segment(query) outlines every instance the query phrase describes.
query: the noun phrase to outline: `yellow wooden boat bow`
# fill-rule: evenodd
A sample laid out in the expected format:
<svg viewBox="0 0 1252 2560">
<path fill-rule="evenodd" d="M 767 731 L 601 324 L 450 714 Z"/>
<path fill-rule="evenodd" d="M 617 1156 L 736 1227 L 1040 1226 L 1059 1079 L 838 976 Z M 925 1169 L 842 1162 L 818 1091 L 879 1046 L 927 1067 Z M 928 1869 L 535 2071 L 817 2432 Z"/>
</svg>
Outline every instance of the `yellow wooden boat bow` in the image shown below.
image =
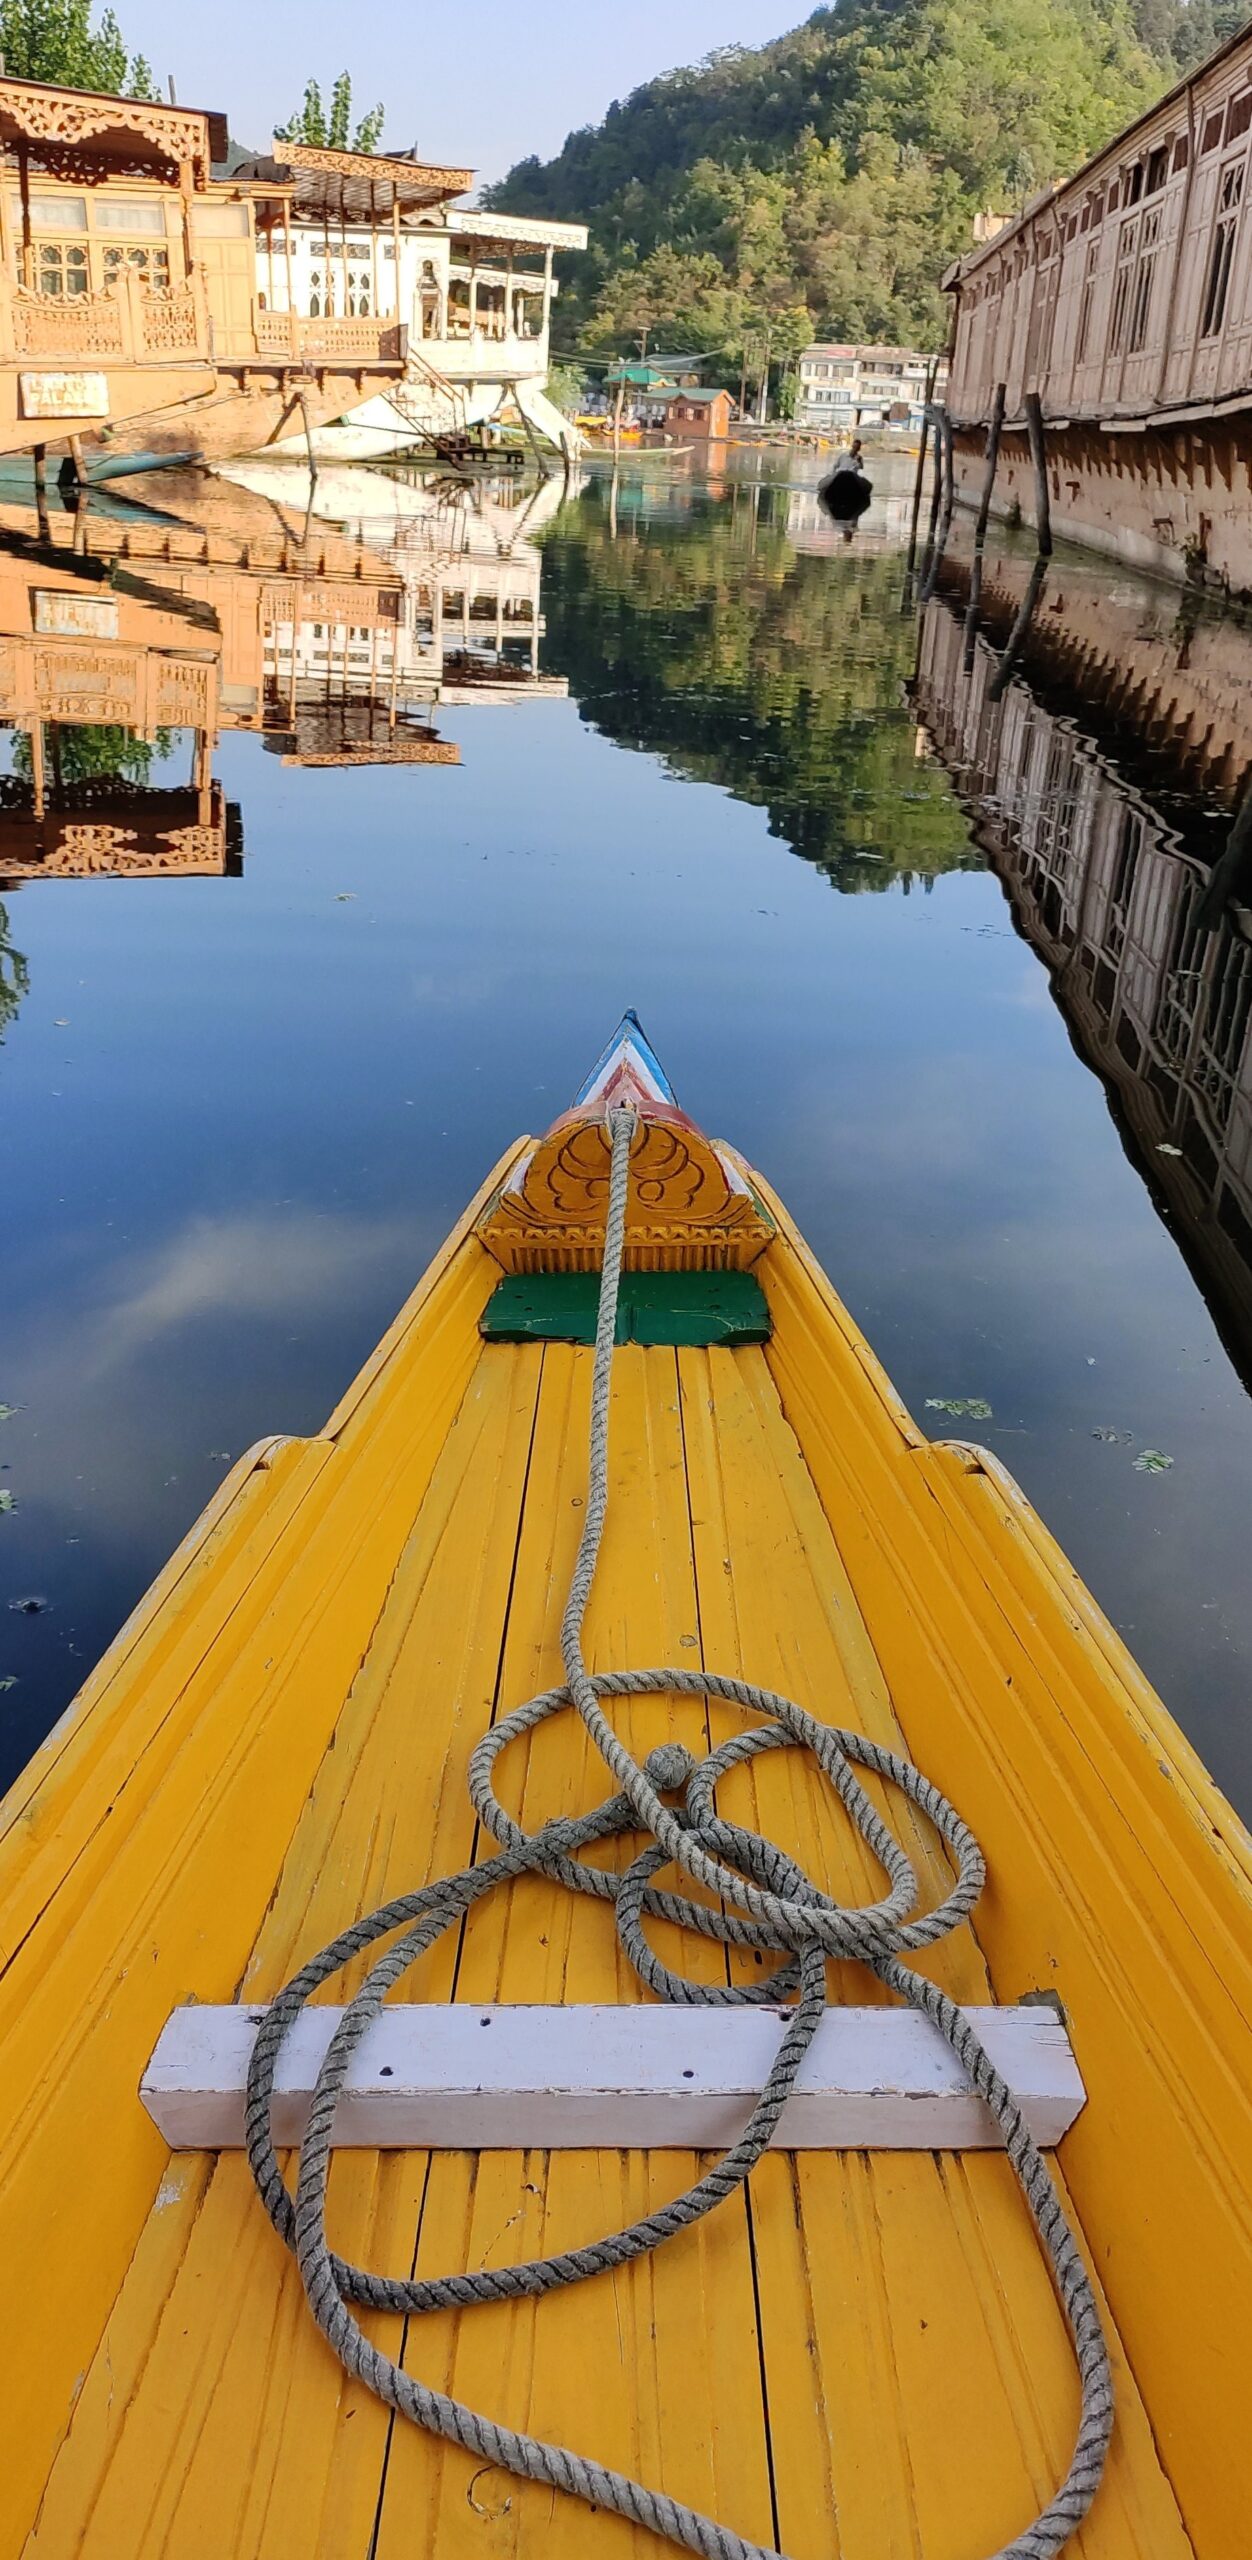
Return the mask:
<svg viewBox="0 0 1252 2560">
<path fill-rule="evenodd" d="M 716 1814 L 777 1846 L 776 1908 L 809 1877 L 832 1932 L 884 1903 L 883 1818 L 945 1933 L 906 1937 L 909 1967 L 975 2017 L 990 2048 L 1041 1999 L 1060 2005 L 1087 2095 L 1047 2162 L 1088 2271 L 1111 2363 L 1115 2417 L 1104 2475 L 1069 2547 L 1093 2560 L 1232 2560 L 1247 2540 L 1241 2428 L 1251 2365 L 1252 1844 L 1011 1479 L 987 1453 L 922 1437 L 765 1183 L 686 1120 L 631 1016 L 566 1117 L 504 1158 L 321 1435 L 266 1443 L 238 1465 L 0 1810 L 1 2239 L 9 2286 L 0 2551 L 233 2560 L 657 2552 L 655 2533 L 404 2421 L 337 2358 L 310 2316 L 300 2270 L 263 2215 L 237 2134 L 159 2132 L 161 2039 L 253 2025 L 311 1954 L 374 1908 L 494 1857 L 466 1781 L 481 1737 L 562 1679 L 561 1613 L 580 1552 L 595 1565 L 580 1642 L 593 1675 L 676 1664 L 690 1688 L 605 1697 L 627 1793 L 653 1775 L 652 1830 L 685 1822 L 665 1745 L 719 1751 L 746 1730 L 734 1683 L 760 1684 L 820 1721 L 816 1750 L 765 1749 L 726 1768 Z M 424 2280 L 571 2253 L 658 2212 L 710 2171 L 711 2097 L 665 2056 L 681 2016 L 709 2054 L 774 2009 L 656 2008 L 628 1958 L 613 1910 L 536 1863 L 445 1926 L 400 1995 L 455 2032 L 579 2013 L 562 2070 L 592 2113 L 560 2125 L 542 2024 L 498 2042 L 468 2116 L 409 2118 L 379 2077 L 329 2165 L 329 2236 L 343 2260 L 391 2273 L 414 2304 L 360 2315 L 378 2358 L 519 2436 L 567 2447 L 695 2516 L 687 2547 L 815 2560 L 982 2560 L 1023 2540 L 1069 2470 L 1080 2414 L 1072 2337 L 1011 2164 L 977 2098 L 863 2086 L 859 2130 L 781 2134 L 708 2216 L 568 2290 L 431 2311 Z M 521 1839 L 612 1794 L 581 1699 L 507 1741 L 492 1779 Z M 714 1893 L 677 1828 L 669 1842 L 710 1934 L 646 1920 L 656 1962 L 709 1988 L 754 1989 L 783 1957 L 725 1939 L 741 1888 Z M 600 1562 L 586 1530 L 588 1427 L 611 1155 L 629 1163 Z M 836 1933 L 816 1969 L 847 2014 L 896 2008 L 890 1966 L 847 1962 Z M 867 1737 L 862 1829 L 828 1784 L 826 1728 Z M 642 2104 L 633 2065 L 607 2067 L 634 2015 L 628 2050 L 661 2054 L 647 2119 L 593 2112 Z M 936 2102 L 965 2108 L 964 2130 L 920 2149 L 901 2119 Z M 588 1859 L 620 1877 L 642 1846 L 625 1821 Z M 360 1989 L 361 1953 L 300 2023 Z M 946 1799 L 986 1854 L 980 1899 L 961 1821 L 934 1829 Z M 927 1773 L 917 1796 L 880 1772 L 895 1758 Z M 452 2126 L 413 2147 L 405 2122 Z"/>
</svg>

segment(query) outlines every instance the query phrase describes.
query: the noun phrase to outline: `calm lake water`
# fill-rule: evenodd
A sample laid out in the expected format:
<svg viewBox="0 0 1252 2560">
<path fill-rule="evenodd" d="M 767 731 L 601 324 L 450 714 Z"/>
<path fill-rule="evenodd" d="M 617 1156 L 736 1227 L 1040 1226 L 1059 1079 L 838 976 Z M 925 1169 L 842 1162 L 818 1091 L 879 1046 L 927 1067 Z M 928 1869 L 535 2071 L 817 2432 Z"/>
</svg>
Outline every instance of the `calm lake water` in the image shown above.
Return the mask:
<svg viewBox="0 0 1252 2560">
<path fill-rule="evenodd" d="M 46 524 L 0 502 L 0 692 L 10 771 L 0 788 L 0 1192 L 5 1208 L 0 1464 L 0 1775 L 21 1765 L 236 1456 L 263 1433 L 316 1429 L 500 1149 L 562 1108 L 626 1005 L 637 1007 L 687 1106 L 775 1181 L 919 1419 L 987 1440 L 1018 1476 L 1227 1790 L 1252 1807 L 1252 1405 L 1252 915 L 1237 879 L 1200 915 L 1252 749 L 1252 641 L 1098 562 L 1057 563 L 1013 681 L 989 699 L 1025 572 L 998 536 L 978 630 L 963 631 L 967 586 L 959 545 L 920 617 L 902 592 L 910 463 L 893 462 L 853 543 L 823 527 L 811 488 L 773 455 L 716 480 L 643 456 L 577 490 L 457 492 L 376 472 L 323 474 L 309 515 L 302 482 L 144 482 L 141 502 Z M 48 711 L 40 818 L 30 742 L 34 703 Z M 985 1399 L 991 1419 L 952 1423 L 928 1399 Z"/>
</svg>

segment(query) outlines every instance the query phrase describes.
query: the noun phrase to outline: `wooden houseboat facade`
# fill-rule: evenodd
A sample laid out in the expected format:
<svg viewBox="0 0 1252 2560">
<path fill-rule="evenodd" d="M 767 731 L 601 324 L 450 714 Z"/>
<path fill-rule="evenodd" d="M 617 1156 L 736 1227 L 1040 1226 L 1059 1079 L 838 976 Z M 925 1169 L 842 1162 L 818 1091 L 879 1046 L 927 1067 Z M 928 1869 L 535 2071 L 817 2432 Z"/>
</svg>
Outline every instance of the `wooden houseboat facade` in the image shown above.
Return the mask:
<svg viewBox="0 0 1252 2560">
<path fill-rule="evenodd" d="M 317 449 L 352 460 L 470 431 L 511 399 L 533 433 L 568 445 L 571 432 L 544 395 L 556 249 L 585 247 L 585 230 L 457 207 L 474 180 L 472 169 L 277 143 L 274 156 L 214 177 L 228 150 L 225 117 L 0 78 L 0 452 L 71 452 L 87 472 L 141 451 L 211 461 L 271 447 L 304 451 L 329 428 L 338 431 Z"/>
<path fill-rule="evenodd" d="M 153 103 L 121 100 L 0 77 L 0 451 L 27 451 L 121 421 L 185 407 L 212 397 L 217 379 L 202 229 L 214 157 L 226 151 L 225 118 Z"/>
<path fill-rule="evenodd" d="M 1244 595 L 1252 588 L 1252 34 L 1238 34 L 1071 179 L 1050 189 L 946 273 L 953 311 L 948 409 L 954 427 L 957 495 L 976 504 L 984 482 L 984 436 L 1002 383 L 1006 418 L 992 502 L 995 511 L 1034 523 L 1037 511 L 1024 405 L 1033 393 L 1042 406 L 1053 529 L 1137 565 Z"/>
</svg>

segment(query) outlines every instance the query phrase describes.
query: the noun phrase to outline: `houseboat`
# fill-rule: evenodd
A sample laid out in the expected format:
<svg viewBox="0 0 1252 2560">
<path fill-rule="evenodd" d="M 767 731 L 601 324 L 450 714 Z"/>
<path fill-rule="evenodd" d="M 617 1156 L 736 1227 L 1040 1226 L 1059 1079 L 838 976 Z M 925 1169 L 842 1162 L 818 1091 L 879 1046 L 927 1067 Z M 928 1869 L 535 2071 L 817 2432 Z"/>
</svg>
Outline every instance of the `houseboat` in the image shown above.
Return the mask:
<svg viewBox="0 0 1252 2560">
<path fill-rule="evenodd" d="M 143 454 L 207 461 L 271 447 L 357 458 L 465 436 L 509 404 L 528 433 L 572 451 L 577 435 L 545 397 L 556 250 L 586 247 L 585 229 L 458 207 L 474 172 L 418 160 L 276 143 L 273 156 L 215 176 L 228 151 L 225 117 L 0 79 L 0 139 L 9 182 L 0 193 L 0 453 L 72 453 L 75 469 L 96 477 Z"/>
<path fill-rule="evenodd" d="M 1252 28 L 1234 37 L 1073 177 L 1049 189 L 947 271 L 944 281 L 954 300 L 948 407 L 954 430 L 956 493 L 976 505 L 983 486 L 985 432 L 1004 386 L 1004 425 L 992 503 L 995 510 L 1033 523 L 1038 513 L 1025 410 L 1031 394 L 1041 403 L 1053 530 L 1148 569 L 1244 595 L 1252 590 L 1252 181 Z"/>
<path fill-rule="evenodd" d="M 432 442 L 460 441 L 511 404 L 524 428 L 572 455 L 582 440 L 546 396 L 556 251 L 586 249 L 585 227 L 457 206 L 451 199 L 471 186 L 474 172 L 422 168 L 406 155 L 386 158 L 275 141 L 273 158 L 245 164 L 236 177 L 254 205 L 257 294 L 275 330 L 285 320 L 299 331 L 389 323 L 404 330 L 407 356 L 401 380 L 349 406 L 336 423 L 318 428 L 312 442 L 319 459 L 366 460 Z M 264 441 L 280 450 L 306 450 L 302 420 Z"/>
<path fill-rule="evenodd" d="M 219 218 L 212 207 L 212 162 L 227 152 L 226 118 L 167 105 L 108 97 L 0 77 L 0 455 L 28 453 L 95 436 L 108 425 L 190 411 L 214 397 L 217 380 L 209 270 L 219 259 L 208 247 Z"/>
</svg>

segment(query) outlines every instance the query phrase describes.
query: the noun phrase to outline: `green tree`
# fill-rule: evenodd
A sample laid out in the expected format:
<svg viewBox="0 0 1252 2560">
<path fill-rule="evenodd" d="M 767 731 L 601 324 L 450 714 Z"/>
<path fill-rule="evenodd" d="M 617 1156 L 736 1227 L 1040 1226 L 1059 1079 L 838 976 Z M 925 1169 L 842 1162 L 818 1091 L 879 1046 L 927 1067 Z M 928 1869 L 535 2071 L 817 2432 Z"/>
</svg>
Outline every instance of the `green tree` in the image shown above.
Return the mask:
<svg viewBox="0 0 1252 2560">
<path fill-rule="evenodd" d="M 381 102 L 363 116 L 352 131 L 352 82 L 346 70 L 339 75 L 332 88 L 329 109 L 324 104 L 318 81 L 311 79 L 306 84 L 302 106 L 284 127 L 277 128 L 277 138 L 317 147 L 373 153 L 379 148 L 386 112 Z"/>
<path fill-rule="evenodd" d="M 575 416 L 585 405 L 585 381 L 581 369 L 572 366 L 556 365 L 551 368 L 544 387 L 549 400 L 566 416 Z"/>
<path fill-rule="evenodd" d="M 26 958 L 11 944 L 8 914 L 4 905 L 0 902 L 0 1044 L 6 1030 L 15 1017 L 23 997 L 29 990 L 29 973 Z"/>
<path fill-rule="evenodd" d="M 93 723 L 76 724 L 48 723 L 48 761 L 57 787 L 99 779 L 119 779 L 138 784 L 148 783 L 154 761 L 167 759 L 173 751 L 174 735 L 168 728 L 157 730 L 154 740 L 145 739 L 121 724 Z M 21 731 L 14 740 L 13 770 L 21 779 L 29 778 L 32 770 L 29 734 Z"/>
<path fill-rule="evenodd" d="M 55 85 L 151 100 L 156 94 L 150 67 L 142 55 L 129 56 L 113 9 L 107 7 L 94 30 L 91 23 L 93 0 L 0 0 L 0 49 L 8 75 Z"/>
</svg>

